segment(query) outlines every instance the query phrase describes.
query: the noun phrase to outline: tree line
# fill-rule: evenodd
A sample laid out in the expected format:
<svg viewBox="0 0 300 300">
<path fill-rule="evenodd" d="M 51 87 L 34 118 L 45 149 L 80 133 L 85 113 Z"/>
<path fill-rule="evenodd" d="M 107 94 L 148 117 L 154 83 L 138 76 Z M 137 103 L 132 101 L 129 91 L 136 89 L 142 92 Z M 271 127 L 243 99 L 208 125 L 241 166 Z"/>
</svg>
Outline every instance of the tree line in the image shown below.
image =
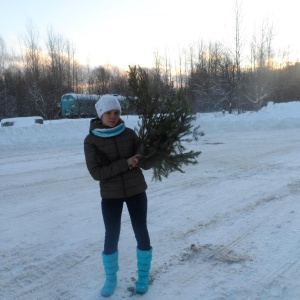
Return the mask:
<svg viewBox="0 0 300 300">
<path fill-rule="evenodd" d="M 178 54 L 178 58 L 174 61 L 167 57 L 155 52 L 153 62 L 153 67 L 145 69 L 153 80 L 161 85 L 171 93 L 175 93 L 179 89 L 184 92 L 194 112 L 235 111 L 240 113 L 246 110 L 258 110 L 270 101 L 275 103 L 292 101 L 300 99 L 300 62 L 290 62 L 288 54 L 283 53 L 279 64 L 275 59 L 275 52 L 272 46 L 274 37 L 272 27 L 266 24 L 257 35 L 252 37 L 247 63 L 242 58 L 242 44 L 240 36 L 240 17 L 238 9 L 236 15 L 235 46 L 230 48 L 219 42 L 201 42 Z M 22 41 L 20 55 L 9 54 L 5 46 L 5 42 L 0 36 L 0 119 L 9 117 L 38 115 L 46 119 L 55 119 L 60 118 L 60 99 L 62 95 L 67 93 L 90 94 L 98 94 L 115 93 L 130 97 L 132 93 L 128 84 L 129 76 L 129 71 L 108 65 L 93 67 L 81 65 L 76 58 L 76 49 L 69 40 L 49 28 L 43 51 L 39 41 L 38 34 L 31 23 L 26 26 L 26 34 Z"/>
</svg>

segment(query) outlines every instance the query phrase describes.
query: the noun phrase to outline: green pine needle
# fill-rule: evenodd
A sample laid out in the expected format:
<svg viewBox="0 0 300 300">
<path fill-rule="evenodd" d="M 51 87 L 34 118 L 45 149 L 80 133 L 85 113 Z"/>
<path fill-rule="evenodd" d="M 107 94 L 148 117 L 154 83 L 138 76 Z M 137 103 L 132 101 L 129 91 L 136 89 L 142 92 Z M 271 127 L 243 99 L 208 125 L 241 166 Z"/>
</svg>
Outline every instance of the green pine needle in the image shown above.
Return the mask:
<svg viewBox="0 0 300 300">
<path fill-rule="evenodd" d="M 178 171 L 184 173 L 183 166 L 197 163 L 197 158 L 201 153 L 201 151 L 187 151 L 183 144 L 194 140 L 198 141 L 199 136 L 203 136 L 203 132 L 199 132 L 199 126 L 194 127 L 193 122 L 195 119 L 195 115 L 191 114 L 187 100 L 182 89 L 171 94 L 166 92 L 168 90 L 161 82 L 157 73 L 150 79 L 149 75 L 143 68 L 132 67 L 129 73 L 129 84 L 133 92 L 135 99 L 133 103 L 139 116 L 140 120 L 136 129 L 141 141 L 141 145 L 139 151 L 143 156 L 142 160 L 154 159 L 156 163 L 153 169 L 153 180 L 157 180 L 161 181 L 163 177 L 168 177 L 171 172 Z"/>
</svg>

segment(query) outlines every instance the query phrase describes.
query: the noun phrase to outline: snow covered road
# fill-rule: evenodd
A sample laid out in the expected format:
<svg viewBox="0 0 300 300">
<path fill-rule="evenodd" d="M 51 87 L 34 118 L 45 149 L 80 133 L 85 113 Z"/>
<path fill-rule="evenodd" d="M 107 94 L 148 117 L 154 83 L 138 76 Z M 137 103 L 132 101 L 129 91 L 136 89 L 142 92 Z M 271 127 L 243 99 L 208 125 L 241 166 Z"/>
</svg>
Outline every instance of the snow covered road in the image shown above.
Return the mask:
<svg viewBox="0 0 300 300">
<path fill-rule="evenodd" d="M 185 168 L 186 173 L 173 173 L 161 182 L 153 182 L 151 170 L 144 173 L 148 182 L 149 213 L 148 221 L 154 256 L 151 272 L 153 283 L 142 299 L 283 299 L 292 300 L 300 299 L 300 168 L 300 129 L 206 134 L 199 142 L 188 145 L 192 149 L 201 150 L 199 164 Z M 92 180 L 86 169 L 81 139 L 70 145 L 55 145 L 22 151 L 17 148 L 6 154 L 1 148 L 0 155 L 0 188 L 1 192 L 0 207 L 0 299 L 11 300 L 26 299 L 74 299 L 91 300 L 100 299 L 99 290 L 104 280 L 101 257 L 104 235 L 98 183 Z M 126 207 L 123 213 L 121 238 L 119 246 L 120 266 L 118 286 L 112 299 L 141 298 L 127 291 L 136 276 L 135 241 Z"/>
</svg>

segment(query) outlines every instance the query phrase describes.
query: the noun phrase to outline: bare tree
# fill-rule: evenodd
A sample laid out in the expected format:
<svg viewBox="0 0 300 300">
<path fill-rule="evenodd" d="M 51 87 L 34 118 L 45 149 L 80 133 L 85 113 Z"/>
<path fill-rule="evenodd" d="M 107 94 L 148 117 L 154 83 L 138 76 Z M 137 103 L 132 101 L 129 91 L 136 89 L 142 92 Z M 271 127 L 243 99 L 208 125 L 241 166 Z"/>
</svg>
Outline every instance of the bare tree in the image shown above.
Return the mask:
<svg viewBox="0 0 300 300">
<path fill-rule="evenodd" d="M 242 17 L 241 10 L 241 3 L 237 0 L 236 0 L 235 7 L 235 48 L 234 67 L 232 71 L 232 77 L 233 91 L 235 92 L 230 94 L 233 96 L 228 99 L 228 107 L 232 106 L 233 101 L 235 100 L 235 104 L 239 113 L 241 112 L 241 97 L 242 99 L 241 92 L 242 85 L 241 70 L 241 50 L 242 46 L 241 37 Z M 230 112 L 230 108 L 229 109 Z"/>
<path fill-rule="evenodd" d="M 111 74 L 109 70 L 109 66 L 99 66 L 93 70 L 94 84 L 95 95 L 96 94 L 100 94 L 98 95 L 109 93 L 110 91 Z"/>
<path fill-rule="evenodd" d="M 6 58 L 5 43 L 1 36 L 0 38 L 0 75 L 3 75 L 4 70 L 6 62 Z"/>
<path fill-rule="evenodd" d="M 210 99 L 208 91 L 209 78 L 208 69 L 208 51 L 207 47 L 202 40 L 201 40 L 196 47 L 198 47 L 191 52 L 194 58 L 190 60 L 191 64 L 190 66 L 190 70 L 188 86 L 188 91 L 190 100 L 193 104 L 192 106 L 195 111 L 206 111 L 210 105 Z"/>
<path fill-rule="evenodd" d="M 49 66 L 49 72 L 48 76 L 52 87 L 53 93 L 60 95 L 64 94 L 64 80 L 71 80 L 67 76 L 65 68 L 66 68 L 66 63 L 67 59 L 63 56 L 66 51 L 66 42 L 64 38 L 59 34 L 54 34 L 53 29 L 48 29 L 47 42 L 48 55 L 50 59 Z"/>
<path fill-rule="evenodd" d="M 7 115 L 6 92 L 6 84 L 4 70 L 5 70 L 6 58 L 5 45 L 4 41 L 1 36 L 0 39 L 0 108 L 1 106 L 0 118 L 3 116 Z"/>
<path fill-rule="evenodd" d="M 37 30 L 34 26 L 32 22 L 33 21 L 28 21 L 26 28 L 27 34 L 23 39 L 24 44 L 25 48 L 23 54 L 23 61 L 26 73 L 27 73 L 29 79 L 33 81 L 38 82 L 40 74 L 41 53 L 42 53 L 41 49 L 38 44 L 39 40 L 39 34 Z"/>
<path fill-rule="evenodd" d="M 28 21 L 26 27 L 26 34 L 23 38 L 24 48 L 22 55 L 24 76 L 25 82 L 27 86 L 28 90 L 27 98 L 27 102 L 29 106 L 27 114 L 39 114 L 45 117 L 46 115 L 46 107 L 40 86 L 41 76 L 43 68 L 43 63 L 42 50 L 39 44 L 39 33 L 37 29 L 33 25 L 32 21 Z"/>
<path fill-rule="evenodd" d="M 154 52 L 154 68 L 157 77 L 169 91 L 171 93 L 174 88 L 174 79 L 172 75 L 172 66 L 169 58 L 166 52 L 164 57 L 157 52 L 155 54 Z"/>
<path fill-rule="evenodd" d="M 273 26 L 266 21 L 265 21 L 262 26 L 260 33 L 260 36 L 253 35 L 253 39 L 251 45 L 251 71 L 247 75 L 247 92 L 245 95 L 246 99 L 247 99 L 253 103 L 256 109 L 259 109 L 263 106 L 269 101 L 272 94 L 275 88 L 274 84 L 273 75 L 273 71 L 274 63 L 273 65 L 274 52 L 272 47 L 273 39 L 274 39 Z"/>
<path fill-rule="evenodd" d="M 47 41 L 46 45 L 47 47 L 49 60 L 48 69 L 48 73 L 49 83 L 46 91 L 48 100 L 48 108 L 49 114 L 57 114 L 57 103 L 63 94 L 72 92 L 77 93 L 83 93 L 85 88 L 83 82 L 82 76 L 83 72 L 83 67 L 79 65 L 75 58 L 75 47 L 70 42 L 70 41 L 58 33 L 53 32 L 52 28 L 48 29 Z"/>
</svg>

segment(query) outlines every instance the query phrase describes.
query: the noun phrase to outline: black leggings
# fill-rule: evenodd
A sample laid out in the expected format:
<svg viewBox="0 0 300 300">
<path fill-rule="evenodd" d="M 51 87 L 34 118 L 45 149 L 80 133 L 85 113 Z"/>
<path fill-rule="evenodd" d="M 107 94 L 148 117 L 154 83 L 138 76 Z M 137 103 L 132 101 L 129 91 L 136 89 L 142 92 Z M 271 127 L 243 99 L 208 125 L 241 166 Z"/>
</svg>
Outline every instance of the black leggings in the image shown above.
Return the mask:
<svg viewBox="0 0 300 300">
<path fill-rule="evenodd" d="M 123 207 L 123 203 L 125 202 L 127 206 L 135 236 L 137 243 L 137 247 L 141 250 L 151 250 L 149 234 L 147 227 L 147 197 L 145 192 L 133 196 L 126 198 L 116 198 L 112 199 L 102 198 L 102 211 L 105 228 L 105 233 L 104 254 L 112 254 L 118 250 L 118 243 L 120 234 L 121 226 L 121 218 Z"/>
</svg>

